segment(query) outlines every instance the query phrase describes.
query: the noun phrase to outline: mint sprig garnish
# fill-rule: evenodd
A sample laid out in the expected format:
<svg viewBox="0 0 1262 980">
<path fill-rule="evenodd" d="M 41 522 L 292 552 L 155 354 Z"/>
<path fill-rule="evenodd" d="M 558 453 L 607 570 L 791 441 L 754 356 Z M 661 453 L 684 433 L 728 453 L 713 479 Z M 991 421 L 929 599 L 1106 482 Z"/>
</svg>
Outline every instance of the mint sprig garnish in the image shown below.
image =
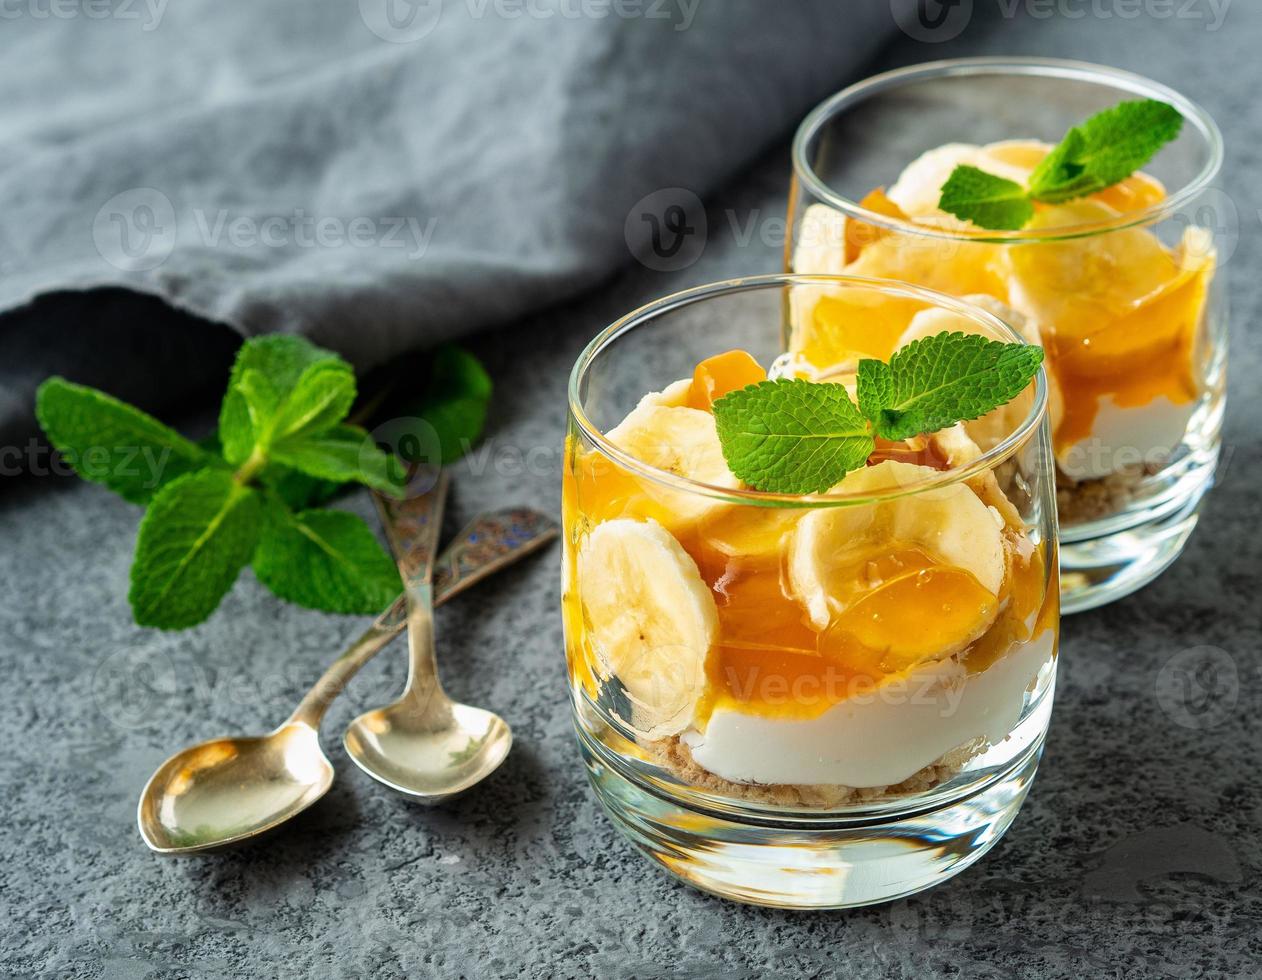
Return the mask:
<svg viewBox="0 0 1262 980">
<path fill-rule="evenodd" d="M 779 493 L 820 492 L 835 485 L 849 471 L 862 466 L 875 447 L 869 423 L 852 402 L 843 386 L 783 379 L 760 382 L 729 393 L 714 401 L 713 410 L 722 451 L 730 469 L 742 481 L 761 490 Z"/>
<path fill-rule="evenodd" d="M 311 509 L 349 484 L 362 484 L 392 495 L 404 492 L 405 464 L 375 444 L 367 431 L 346 421 L 357 394 L 353 369 L 341 358 L 298 337 L 278 334 L 248 340 L 239 350 L 221 408 L 218 432 L 197 444 L 143 412 L 100 391 L 51 377 L 37 392 L 36 414 L 51 443 L 80 475 L 149 508 L 142 520 L 132 567 L 129 598 L 137 624 L 178 630 L 200 623 L 213 612 L 245 566 L 252 563 L 259 580 L 279 597 L 307 607 L 338 613 L 375 614 L 395 598 L 401 586 L 395 566 L 366 523 L 348 512 Z M 450 347 L 435 358 L 433 378 L 445 381 L 441 392 L 429 391 L 419 407 L 397 406 L 398 412 L 425 417 L 434 396 L 443 407 L 457 402 L 464 409 L 445 418 L 435 450 L 446 461 L 459 456 L 448 445 L 470 446 L 480 435 L 491 384 L 472 356 Z"/>
<path fill-rule="evenodd" d="M 872 359 L 860 360 L 857 375 L 857 394 L 860 410 L 873 424 L 878 436 L 895 441 L 947 428 L 957 422 L 975 420 L 1016 397 L 1028 385 L 1043 361 L 1044 351 L 1038 346 L 995 341 L 982 336 L 943 332 L 913 342 L 895 352 L 888 363 Z"/>
<path fill-rule="evenodd" d="M 713 408 L 719 441 L 727 465 L 735 476 L 756 490 L 794 495 L 824 493 L 838 484 L 847 473 L 863 466 L 875 448 L 875 436 L 895 441 L 933 432 L 984 415 L 1014 399 L 1031 382 L 1043 360 L 1043 350 L 1037 346 L 996 341 L 979 336 L 945 332 L 913 342 L 895 353 L 888 362 L 863 358 L 858 365 L 857 407 L 842 384 L 794 379 L 769 380 L 734 391 L 715 401 Z"/>
<path fill-rule="evenodd" d="M 970 165 L 959 165 L 941 189 L 939 208 L 984 228 L 996 230 L 1018 230 L 1026 225 L 1034 214 L 1034 204 L 1028 192 L 1018 183 L 986 172 Z"/>
<path fill-rule="evenodd" d="M 971 166 L 958 165 L 941 189 L 940 209 L 988 230 L 1020 230 L 1034 215 L 1034 202 L 1057 204 L 1102 191 L 1122 181 L 1149 162 L 1162 147 L 1179 136 L 1184 120 L 1177 108 L 1156 100 L 1125 101 L 1073 127 L 1031 174 L 1026 187 Z"/>
</svg>

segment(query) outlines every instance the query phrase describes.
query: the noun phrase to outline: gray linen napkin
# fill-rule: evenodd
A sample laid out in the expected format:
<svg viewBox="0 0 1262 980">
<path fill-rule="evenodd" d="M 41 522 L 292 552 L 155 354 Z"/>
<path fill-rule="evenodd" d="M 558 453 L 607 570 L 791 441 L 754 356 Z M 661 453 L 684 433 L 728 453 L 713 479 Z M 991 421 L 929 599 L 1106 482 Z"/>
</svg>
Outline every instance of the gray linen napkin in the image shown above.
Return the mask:
<svg viewBox="0 0 1262 980">
<path fill-rule="evenodd" d="M 164 301 L 135 308 L 163 330 L 193 330 L 194 317 L 227 325 L 242 334 L 295 330 L 369 367 L 399 352 L 529 313 L 589 288 L 637 254 L 649 265 L 676 261 L 667 237 L 692 218 L 705 195 L 790 131 L 810 105 L 855 75 L 896 27 L 888 3 L 741 0 L 271 0 L 266 4 L 227 4 L 206 0 L 102 0 L 97 6 L 15 5 L 0 32 L 0 287 L 0 431 L 28 415 L 32 389 L 52 366 L 127 391 L 154 384 L 153 329 L 139 340 L 94 344 L 91 323 L 118 297 L 80 291 L 115 286 Z M 166 359 L 188 356 L 188 344 L 178 341 Z M 54 291 L 32 311 L 18 308 Z"/>
</svg>

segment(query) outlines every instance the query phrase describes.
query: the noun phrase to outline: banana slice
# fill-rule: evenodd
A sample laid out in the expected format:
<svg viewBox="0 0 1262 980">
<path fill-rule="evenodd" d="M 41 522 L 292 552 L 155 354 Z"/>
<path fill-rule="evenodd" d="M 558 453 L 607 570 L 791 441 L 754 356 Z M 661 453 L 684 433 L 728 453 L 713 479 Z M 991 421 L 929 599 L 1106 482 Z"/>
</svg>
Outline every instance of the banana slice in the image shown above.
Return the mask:
<svg viewBox="0 0 1262 980">
<path fill-rule="evenodd" d="M 650 739 L 679 733 L 690 725 L 705 685 L 705 661 L 720 627 L 713 595 L 703 581 L 695 563 L 674 537 L 656 522 L 619 519 L 599 524 L 590 534 L 578 554 L 578 587 L 586 632 L 603 674 L 618 677 L 631 703 L 633 717 L 626 720 Z"/>
<path fill-rule="evenodd" d="M 791 260 L 791 271 L 798 274 L 840 275 L 844 273 L 846 217 L 834 208 L 821 204 L 811 204 L 802 214 L 796 234 L 796 241 Z M 794 286 L 789 291 L 790 336 L 800 341 L 811 333 L 815 309 L 821 297 L 836 294 L 838 290 L 825 286 Z"/>
<path fill-rule="evenodd" d="M 1136 310 L 1178 277 L 1180 270 L 1175 258 L 1150 231 L 1138 227 L 1099 235 L 1010 247 L 1005 254 L 1010 266 L 1010 294 L 1013 304 L 1057 333 L 1086 339 L 1105 329 L 1118 318 Z M 1119 212 L 1100 202 L 1087 198 L 1041 209 L 1029 225 L 1034 230 L 1104 222 L 1118 216 Z"/>
<path fill-rule="evenodd" d="M 873 554 L 905 547 L 919 548 L 943 564 L 968 571 L 984 589 L 997 596 L 1002 588 L 1006 563 L 1000 520 L 967 485 L 957 484 L 873 504 L 816 510 L 801 518 L 789 546 L 790 585 L 816 628 L 822 630 L 848 605 L 847 591 L 838 584 Z M 839 486 L 839 492 L 874 493 L 913 485 L 936 473 L 931 468 L 889 460 L 849 473 Z"/>
<path fill-rule="evenodd" d="M 667 398 L 687 398 L 686 388 L 680 396 L 673 385 L 664 392 L 647 397 L 606 437 L 623 451 L 649 465 L 676 475 L 723 488 L 736 489 L 742 484 L 729 470 L 723 456 L 713 413 L 668 403 Z M 643 491 L 661 505 L 673 528 L 684 527 L 727 505 L 697 493 L 670 489 L 646 478 L 640 481 Z"/>
<path fill-rule="evenodd" d="M 737 559 L 743 565 L 752 566 L 772 565 L 778 567 L 783 550 L 782 544 L 802 514 L 801 510 L 745 506 L 731 506 L 708 515 L 697 527 L 699 544 L 728 559 Z"/>
<path fill-rule="evenodd" d="M 968 437 L 984 451 L 996 446 L 1023 421 L 1033 405 L 1033 393 L 1031 389 L 979 419 L 962 423 Z M 971 335 L 990 336 L 976 320 L 939 307 L 917 313 L 898 342 L 897 347 L 901 348 L 917 340 L 944 332 L 960 332 Z M 1037 321 L 1017 311 L 994 297 L 983 294 L 971 294 L 962 297 L 964 301 L 980 307 L 1007 323 L 1029 344 L 1041 344 L 1040 327 Z M 1058 388 L 1051 395 L 1051 421 L 1054 429 L 1063 414 Z"/>
<path fill-rule="evenodd" d="M 1004 146 L 1000 143 L 987 147 L 970 144 L 950 143 L 926 152 L 907 166 L 886 195 L 905 213 L 913 217 L 944 216 L 938 205 L 941 195 L 941 189 L 958 165 L 969 165 L 977 167 L 995 175 L 1023 183 L 1028 176 L 1031 168 L 1014 164 L 1007 153 L 993 153 L 991 148 Z"/>
<path fill-rule="evenodd" d="M 684 378 L 672 383 L 660 392 L 649 392 L 642 397 L 637 405 L 637 409 L 656 406 L 663 407 L 681 407 L 687 405 L 692 384 L 692 378 Z"/>
<path fill-rule="evenodd" d="M 916 340 L 944 332 L 960 332 L 971 335 L 992 336 L 975 320 L 947 309 L 935 307 L 918 312 L 912 319 L 897 345 L 900 348 Z M 1028 344 L 1040 344 L 1040 330 L 1037 321 L 1021 313 L 992 296 L 984 294 L 970 294 L 960 297 L 963 301 L 979 307 L 1002 320 L 1014 329 Z"/>
<path fill-rule="evenodd" d="M 845 267 L 846 216 L 830 206 L 819 204 L 812 204 L 805 209 L 800 220 L 792 260 L 792 271 L 799 274 L 842 275 Z"/>
</svg>

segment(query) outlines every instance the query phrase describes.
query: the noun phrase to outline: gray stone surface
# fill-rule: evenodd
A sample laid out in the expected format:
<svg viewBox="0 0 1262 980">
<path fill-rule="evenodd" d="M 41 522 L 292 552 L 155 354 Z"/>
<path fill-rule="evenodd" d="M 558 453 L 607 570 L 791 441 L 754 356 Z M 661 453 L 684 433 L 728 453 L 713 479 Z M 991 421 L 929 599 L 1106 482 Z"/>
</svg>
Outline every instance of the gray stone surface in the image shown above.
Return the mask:
<svg viewBox="0 0 1262 980">
<path fill-rule="evenodd" d="M 1231 146 L 1223 188 L 1238 207 L 1243 235 L 1230 267 L 1234 312 L 1233 389 L 1226 434 L 1229 462 L 1182 560 L 1142 594 L 1065 622 L 1057 709 L 1041 773 L 1015 827 L 983 862 L 938 889 L 899 904 L 854 912 L 797 914 L 738 907 L 685 888 L 654 869 L 615 835 L 584 784 L 564 699 L 557 551 L 536 558 L 440 612 L 438 623 L 449 686 L 456 696 L 500 709 L 518 734 L 509 762 L 483 789 L 440 811 L 414 808 L 368 781 L 344 757 L 337 734 L 356 712 L 389 696 L 403 681 L 402 645 L 368 669 L 329 716 L 325 733 L 340 779 L 320 806 L 262 845 L 208 859 L 164 860 L 147 853 L 133 828 L 135 798 L 150 771 L 172 749 L 215 734 L 270 727 L 360 623 L 282 606 L 247 575 L 203 628 L 170 636 L 130 626 L 124 591 L 137 511 L 101 490 L 71 481 L 27 480 L 0 493 L 0 659 L 6 680 L 0 724 L 4 819 L 0 827 L 0 973 L 86 977 L 425 976 L 1255 977 L 1262 969 L 1262 783 L 1257 770 L 1262 700 L 1259 508 L 1262 348 L 1256 333 L 1258 238 L 1262 10 L 1239 0 L 1221 27 L 1149 14 L 1185 4 L 1152 4 L 1135 21 L 1090 13 L 1136 5 L 1063 3 L 1087 17 L 980 17 L 997 0 L 976 0 L 977 22 L 950 44 L 897 43 L 884 58 L 890 65 L 962 53 L 1040 53 L 1113 63 L 1155 75 L 1202 101 L 1223 124 Z M 451 522 L 510 501 L 557 508 L 566 372 L 586 338 L 617 314 L 675 287 L 777 267 L 777 242 L 739 243 L 727 218 L 779 218 L 785 205 L 787 155 L 778 152 L 712 203 L 709 243 L 699 262 L 675 275 L 632 269 L 582 303 L 474 340 L 499 384 L 492 431 L 482 455 L 460 466 Z M 1202 666 L 1196 685 L 1157 684 Z M 132 679 L 130 700 L 114 696 L 118 678 Z"/>
</svg>

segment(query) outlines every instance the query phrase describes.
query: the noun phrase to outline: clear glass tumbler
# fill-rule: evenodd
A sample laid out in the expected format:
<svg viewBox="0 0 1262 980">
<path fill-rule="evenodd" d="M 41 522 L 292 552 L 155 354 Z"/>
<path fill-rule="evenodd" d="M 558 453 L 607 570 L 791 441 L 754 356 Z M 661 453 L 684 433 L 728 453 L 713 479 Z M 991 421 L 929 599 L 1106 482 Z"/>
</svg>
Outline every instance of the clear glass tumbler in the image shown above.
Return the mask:
<svg viewBox="0 0 1262 980">
<path fill-rule="evenodd" d="M 980 303 L 1046 349 L 1060 514 L 1063 605 L 1065 613 L 1101 606 L 1148 583 L 1177 558 L 1196 523 L 1199 502 L 1212 483 L 1219 452 L 1226 377 L 1227 319 L 1222 268 L 1238 236 L 1238 210 L 1212 184 L 1223 160 L 1220 132 L 1203 110 L 1171 89 L 1130 73 L 1080 63 L 1034 59 L 969 59 L 920 65 L 872 77 L 823 102 L 803 122 L 795 138 L 786 266 L 793 273 L 873 276 L 923 285 Z M 936 209 L 940 186 L 961 162 L 1020 181 L 1071 126 L 1118 102 L 1143 98 L 1175 105 L 1186 120 L 1179 138 L 1161 150 L 1144 172 L 1089 198 L 1041 208 L 1021 231 L 985 231 Z M 827 289 L 795 310 L 786 344 L 814 367 L 827 370 L 860 354 L 887 356 L 907 319 L 898 303 L 881 304 L 859 316 Z"/>
<path fill-rule="evenodd" d="M 993 846 L 1016 816 L 1035 774 L 1052 706 L 1059 630 L 1056 511 L 1045 376 L 1041 373 L 1017 399 L 975 423 L 899 443 L 880 443 L 872 458 L 826 494 L 799 496 L 753 491 L 726 471 L 709 406 L 715 395 L 771 375 L 797 373 L 780 340 L 792 310 L 824 290 L 859 309 L 891 301 L 933 322 L 1007 341 L 1019 339 L 1000 319 L 970 304 L 916 286 L 849 278 L 767 275 L 703 286 L 653 302 L 610 325 L 581 353 L 570 378 L 563 498 L 563 603 L 569 684 L 579 744 L 595 792 L 618 828 L 646 855 L 686 882 L 733 900 L 784 908 L 837 908 L 885 901 L 925 889 L 964 869 Z M 851 383 L 843 371 L 819 383 Z"/>
</svg>

